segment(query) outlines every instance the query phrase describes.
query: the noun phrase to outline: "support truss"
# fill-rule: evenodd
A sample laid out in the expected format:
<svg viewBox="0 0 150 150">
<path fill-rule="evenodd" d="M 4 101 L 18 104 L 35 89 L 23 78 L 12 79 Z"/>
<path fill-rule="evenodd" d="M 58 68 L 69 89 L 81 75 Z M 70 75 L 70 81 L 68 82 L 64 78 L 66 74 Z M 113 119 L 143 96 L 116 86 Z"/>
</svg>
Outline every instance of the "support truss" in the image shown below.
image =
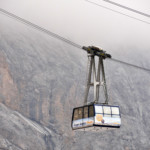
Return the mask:
<svg viewBox="0 0 150 150">
<path fill-rule="evenodd" d="M 85 93 L 84 104 L 87 105 L 88 103 L 88 99 L 89 91 L 91 87 L 94 87 L 94 99 L 93 103 L 98 103 L 99 99 L 99 96 L 100 86 L 102 86 L 104 90 L 105 101 L 104 104 L 108 104 L 108 97 L 106 83 L 104 68 L 103 61 L 104 58 L 100 56 L 99 55 L 98 65 L 96 69 L 95 60 L 95 56 L 94 52 L 92 55 L 92 53 L 88 53 L 88 64 L 87 81 Z M 93 83 L 92 80 L 92 76 L 93 78 Z"/>
</svg>

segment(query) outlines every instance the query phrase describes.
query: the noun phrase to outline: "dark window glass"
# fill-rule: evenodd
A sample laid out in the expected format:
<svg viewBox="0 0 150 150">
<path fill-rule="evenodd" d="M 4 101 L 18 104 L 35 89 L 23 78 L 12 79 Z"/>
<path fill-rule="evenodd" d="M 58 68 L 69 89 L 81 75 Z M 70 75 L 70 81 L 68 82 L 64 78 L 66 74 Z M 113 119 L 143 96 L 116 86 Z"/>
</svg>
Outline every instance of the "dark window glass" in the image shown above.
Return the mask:
<svg viewBox="0 0 150 150">
<path fill-rule="evenodd" d="M 73 115 L 73 120 L 77 120 L 78 118 L 78 109 L 74 109 L 74 115 L 73 113 L 74 117 Z"/>
<path fill-rule="evenodd" d="M 76 108 L 75 110 L 74 108 L 74 113 L 73 120 L 75 120 L 82 119 L 83 109 L 84 108 Z"/>
<path fill-rule="evenodd" d="M 83 109 L 84 108 L 79 108 L 78 113 L 78 119 L 82 119 Z"/>
<path fill-rule="evenodd" d="M 93 105 L 89 106 L 88 106 L 77 108 L 74 109 L 73 118 L 73 120 L 78 120 L 79 119 L 93 117 L 94 115 L 94 109 Z"/>
<path fill-rule="evenodd" d="M 88 106 L 84 107 L 84 114 L 83 118 L 88 118 L 88 107 L 86 107 Z"/>
<path fill-rule="evenodd" d="M 93 117 L 94 115 L 94 109 L 93 105 L 91 106 L 89 106 L 89 117 Z"/>
</svg>

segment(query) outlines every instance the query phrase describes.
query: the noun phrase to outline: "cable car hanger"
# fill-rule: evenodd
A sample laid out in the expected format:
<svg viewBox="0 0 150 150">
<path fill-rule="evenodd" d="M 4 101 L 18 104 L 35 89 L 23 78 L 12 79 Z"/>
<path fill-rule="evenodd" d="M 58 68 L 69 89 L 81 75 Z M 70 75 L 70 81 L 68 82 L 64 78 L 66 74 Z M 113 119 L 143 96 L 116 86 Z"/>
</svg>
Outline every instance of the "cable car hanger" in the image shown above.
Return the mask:
<svg viewBox="0 0 150 150">
<path fill-rule="evenodd" d="M 92 103 L 98 103 L 99 95 L 99 90 L 100 86 L 103 86 L 105 95 L 105 103 L 103 104 L 108 104 L 108 97 L 106 83 L 105 74 L 104 70 L 103 59 L 110 58 L 111 58 L 111 55 L 107 53 L 101 49 L 97 47 L 93 46 L 86 47 L 84 46 L 83 48 L 86 52 L 87 50 L 88 58 L 88 67 L 87 82 L 85 94 L 84 103 L 86 106 L 88 97 L 89 90 L 91 86 L 94 86 L 94 102 Z M 97 70 L 96 71 L 95 60 L 95 56 L 97 56 L 99 57 Z M 92 72 L 93 74 L 93 82 L 91 82 Z"/>
</svg>

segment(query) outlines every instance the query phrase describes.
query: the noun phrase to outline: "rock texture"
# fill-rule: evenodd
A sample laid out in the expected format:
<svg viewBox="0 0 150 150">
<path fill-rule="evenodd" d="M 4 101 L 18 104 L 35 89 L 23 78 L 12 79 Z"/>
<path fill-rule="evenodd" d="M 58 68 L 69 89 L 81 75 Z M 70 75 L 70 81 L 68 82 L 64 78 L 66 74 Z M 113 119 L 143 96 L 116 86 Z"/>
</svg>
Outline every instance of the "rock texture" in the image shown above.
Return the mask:
<svg viewBox="0 0 150 150">
<path fill-rule="evenodd" d="M 53 138 L 54 132 L 49 129 L 25 117 L 19 113 L 11 110 L 2 104 L 0 104 L 0 123 L 1 123 L 0 127 L 0 131 L 1 135 L 0 138 L 0 149 L 7 150 L 33 150 L 37 149 L 46 150 L 53 149 L 54 145 L 53 144 Z"/>
<path fill-rule="evenodd" d="M 149 99 L 150 95 L 150 73 L 142 71 L 142 70 L 122 65 L 115 62 L 105 61 L 106 73 L 106 77 L 108 85 L 110 104 L 120 105 L 122 116 L 122 125 L 120 129 L 101 129 L 94 131 L 72 131 L 71 126 L 71 121 L 72 109 L 83 104 L 83 98 L 85 81 L 86 65 L 87 62 L 86 53 L 67 44 L 46 35 L 2 15 L 0 15 L 1 20 L 0 27 L 0 111 L 0 149 L 18 150 L 22 149 L 35 150 L 61 150 L 93 150 L 135 150 L 148 150 L 150 146 L 150 130 L 149 126 L 150 122 L 149 115 L 150 107 L 150 103 Z M 147 49 L 145 54 L 136 53 L 133 51 L 123 55 L 119 50 L 114 52 L 116 55 L 120 56 L 120 59 L 127 57 L 127 61 L 132 59 L 133 62 L 148 68 L 150 68 L 150 63 L 149 58 L 150 54 Z"/>
</svg>

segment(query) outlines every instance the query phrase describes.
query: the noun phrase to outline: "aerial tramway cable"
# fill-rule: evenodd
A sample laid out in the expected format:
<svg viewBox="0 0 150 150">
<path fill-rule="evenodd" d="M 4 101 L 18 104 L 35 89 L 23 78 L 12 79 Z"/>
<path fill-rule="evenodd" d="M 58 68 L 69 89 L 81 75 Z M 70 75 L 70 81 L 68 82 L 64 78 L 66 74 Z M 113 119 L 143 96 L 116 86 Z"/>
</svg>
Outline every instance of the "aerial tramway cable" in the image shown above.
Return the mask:
<svg viewBox="0 0 150 150">
<path fill-rule="evenodd" d="M 123 64 L 133 67 L 144 70 L 145 71 L 149 71 L 150 73 L 150 69 L 149 69 L 142 67 L 132 64 L 122 61 L 112 58 L 109 60 L 113 61 Z"/>
<path fill-rule="evenodd" d="M 150 18 L 150 15 L 145 13 L 131 8 L 120 4 L 109 0 L 102 0 L 108 3 L 112 4 L 125 9 L 133 12 L 141 15 L 146 17 Z"/>
<path fill-rule="evenodd" d="M 82 46 L 78 44 L 63 37 L 55 33 L 43 28 L 44 27 L 41 27 L 35 24 L 20 17 L 1 8 L 0 7 L 0 12 L 5 15 L 21 22 L 27 25 L 40 31 L 43 32 L 48 35 L 55 38 L 60 40 L 66 43 L 68 43 L 68 44 L 80 49 L 84 50 Z M 145 68 L 132 64 L 116 59 L 112 58 L 107 58 L 110 60 L 124 64 L 130 66 L 135 67 L 141 69 L 145 71 L 149 71 L 150 73 L 150 69 Z"/>
<path fill-rule="evenodd" d="M 143 20 L 132 16 L 126 14 L 119 11 L 117 11 L 113 9 L 107 7 L 99 4 L 90 0 L 86 0 L 84 1 L 88 1 L 87 2 L 102 8 L 109 10 L 114 12 L 125 16 L 138 21 L 148 24 L 150 24 L 150 22 L 146 21 Z"/>
<path fill-rule="evenodd" d="M 73 46 L 77 48 L 82 49 L 82 45 L 81 47 L 80 45 L 73 42 L 55 33 L 41 27 L 35 24 L 20 17 L 18 17 L 18 16 L 11 13 L 1 8 L 0 7 L 0 12 L 8 16 L 21 22 L 29 26 L 38 30 L 47 34 L 52 37 L 56 38 Z"/>
</svg>

